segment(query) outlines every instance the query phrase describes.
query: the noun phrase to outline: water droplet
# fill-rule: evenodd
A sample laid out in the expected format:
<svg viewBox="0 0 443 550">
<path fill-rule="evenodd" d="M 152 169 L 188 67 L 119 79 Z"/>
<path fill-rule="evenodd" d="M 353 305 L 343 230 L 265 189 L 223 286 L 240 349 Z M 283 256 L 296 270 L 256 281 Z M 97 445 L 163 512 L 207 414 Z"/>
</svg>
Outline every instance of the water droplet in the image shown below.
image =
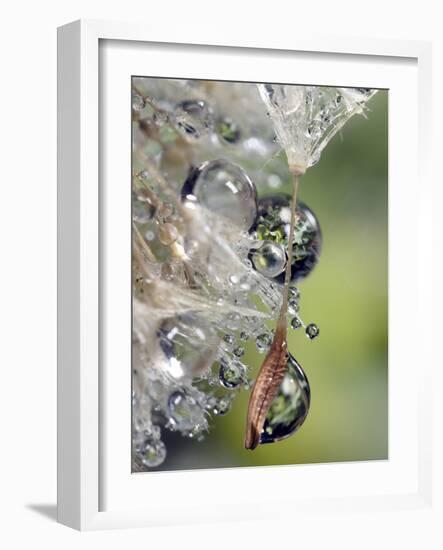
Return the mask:
<svg viewBox="0 0 443 550">
<path fill-rule="evenodd" d="M 203 135 L 209 133 L 213 127 L 214 121 L 212 111 L 207 103 L 202 100 L 185 100 L 177 105 L 174 112 L 176 125 L 183 135 L 191 140 L 199 139 Z"/>
<path fill-rule="evenodd" d="M 207 429 L 207 422 L 202 408 L 193 397 L 180 391 L 176 391 L 171 394 L 168 400 L 168 408 L 171 419 L 176 428 L 182 431 L 190 431 L 195 430 L 198 426 L 201 429 Z"/>
<path fill-rule="evenodd" d="M 256 270 L 263 275 L 270 278 L 274 278 L 283 272 L 286 265 L 287 259 L 285 250 L 282 245 L 271 241 L 264 241 L 261 247 L 251 254 L 251 259 Z"/>
<path fill-rule="evenodd" d="M 229 345 L 233 345 L 235 339 L 233 335 L 229 333 L 225 333 L 227 334 L 224 334 L 223 339 L 224 342 Z"/>
<path fill-rule="evenodd" d="M 241 315 L 237 312 L 232 312 L 227 315 L 225 322 L 226 327 L 230 330 L 237 330 L 240 326 L 242 320 Z"/>
<path fill-rule="evenodd" d="M 219 377 L 221 384 L 225 387 L 230 389 L 238 387 L 242 382 L 244 378 L 245 371 L 244 367 L 240 362 L 236 361 L 228 362 L 223 359 L 220 363 Z"/>
<path fill-rule="evenodd" d="M 299 308 L 298 299 L 293 296 L 290 296 L 288 300 L 288 309 L 289 313 L 293 315 L 296 314 L 299 310 Z"/>
<path fill-rule="evenodd" d="M 316 324 L 312 323 L 311 323 L 307 325 L 305 331 L 307 336 L 311 339 L 313 339 L 319 336 L 320 331 L 318 326 Z"/>
<path fill-rule="evenodd" d="M 221 416 L 226 414 L 229 412 L 231 405 L 231 401 L 228 397 L 224 396 L 219 398 L 218 398 L 212 410 L 215 415 L 219 415 Z"/>
<path fill-rule="evenodd" d="M 239 346 L 233 350 L 233 354 L 237 357 L 240 358 L 244 355 L 245 351 L 245 349 L 244 348 Z"/>
<path fill-rule="evenodd" d="M 241 331 L 240 334 L 240 339 L 244 341 L 245 341 L 249 340 L 250 336 L 246 331 Z"/>
<path fill-rule="evenodd" d="M 199 203 L 213 212 L 230 220 L 243 230 L 248 230 L 255 220 L 257 212 L 257 195 L 255 186 L 246 173 L 242 168 L 228 161 L 222 159 L 203 163 L 200 167 L 192 169 L 182 189 L 182 198 L 185 199 L 188 195 L 195 196 Z"/>
<path fill-rule="evenodd" d="M 287 370 L 280 387 L 277 396 L 274 400 L 268 412 L 260 438 L 260 444 L 270 443 L 287 438 L 300 428 L 307 416 L 310 404 L 310 389 L 308 380 L 303 370 L 294 357 L 290 353 L 288 356 Z"/>
<path fill-rule="evenodd" d="M 297 287 L 292 286 L 292 287 L 289 288 L 289 293 L 290 297 L 291 297 L 297 300 L 300 298 L 300 292 Z"/>
<path fill-rule="evenodd" d="M 272 336 L 268 333 L 261 333 L 263 334 L 259 334 L 256 338 L 256 345 L 257 349 L 261 354 L 269 349 L 272 342 Z"/>
<path fill-rule="evenodd" d="M 215 332 L 206 321 L 193 314 L 186 314 L 164 320 L 161 324 L 157 332 L 158 343 L 162 354 L 157 363 L 159 368 L 163 368 L 166 374 L 175 379 L 180 379 L 201 374 L 207 371 L 210 367 L 214 358 L 217 340 Z"/>
<path fill-rule="evenodd" d="M 322 239 L 319 223 L 314 213 L 303 202 L 297 202 L 296 219 L 293 242 L 293 257 L 291 273 L 291 281 L 295 282 L 304 278 L 311 272 L 317 263 L 321 249 Z M 258 212 L 256 223 L 251 227 L 250 232 L 256 232 L 259 239 L 279 243 L 287 250 L 290 225 L 291 196 L 284 194 L 266 196 L 258 202 Z M 284 273 L 282 272 L 273 279 L 280 283 L 284 282 Z"/>
<path fill-rule="evenodd" d="M 150 467 L 156 467 L 162 464 L 166 457 L 166 449 L 165 445 L 162 440 L 149 437 L 144 442 L 141 446 L 138 455 L 141 461 L 145 466 Z"/>
<path fill-rule="evenodd" d="M 303 325 L 298 317 L 294 317 L 291 321 L 291 326 L 293 329 L 297 329 L 301 327 Z"/>
</svg>

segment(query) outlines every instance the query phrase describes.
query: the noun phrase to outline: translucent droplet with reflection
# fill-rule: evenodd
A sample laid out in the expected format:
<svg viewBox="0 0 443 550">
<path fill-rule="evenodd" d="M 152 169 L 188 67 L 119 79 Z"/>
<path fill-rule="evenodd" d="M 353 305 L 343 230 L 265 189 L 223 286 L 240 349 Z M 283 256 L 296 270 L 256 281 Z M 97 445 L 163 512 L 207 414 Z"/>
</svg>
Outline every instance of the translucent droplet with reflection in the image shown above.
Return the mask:
<svg viewBox="0 0 443 550">
<path fill-rule="evenodd" d="M 259 353 L 263 353 L 269 349 L 271 345 L 272 341 L 272 336 L 268 333 L 260 333 L 256 338 L 256 346 Z"/>
<path fill-rule="evenodd" d="M 305 420 L 309 411 L 310 403 L 310 387 L 306 375 L 301 367 L 293 356 L 289 353 L 287 364 L 287 370 L 283 379 L 277 395 L 272 404 L 268 412 L 260 438 L 260 444 L 272 443 L 289 437 L 299 429 Z"/>
<path fill-rule="evenodd" d="M 318 326 L 314 323 L 311 323 L 307 325 L 305 330 L 306 334 L 311 340 L 319 336 L 320 330 Z"/>
<path fill-rule="evenodd" d="M 146 466 L 151 468 L 156 467 L 162 464 L 166 457 L 166 449 L 165 445 L 161 439 L 151 438 L 153 437 L 148 437 L 141 446 L 138 455 L 142 463 Z"/>
<path fill-rule="evenodd" d="M 221 383 L 225 388 L 232 389 L 237 387 L 242 384 L 245 376 L 245 371 L 244 367 L 240 362 L 236 361 L 230 361 L 222 360 L 220 363 L 219 378 Z"/>
<path fill-rule="evenodd" d="M 175 379 L 191 378 L 208 370 L 212 364 L 217 346 L 217 337 L 215 332 L 205 320 L 194 314 L 185 314 L 163 320 L 157 331 L 157 335 L 161 356 L 157 362 L 158 368 L 162 368 L 166 374 Z"/>
<path fill-rule="evenodd" d="M 301 321 L 298 317 L 294 317 L 291 321 L 291 327 L 296 330 L 297 329 L 301 327 L 302 325 Z"/>
<path fill-rule="evenodd" d="M 216 415 L 222 416 L 228 413 L 231 407 L 231 399 L 230 399 L 226 396 L 222 396 L 218 398 L 217 397 L 214 404 L 212 408 L 213 413 Z"/>
<path fill-rule="evenodd" d="M 299 200 L 297 204 L 293 243 L 293 255 L 291 271 L 291 281 L 295 282 L 304 278 L 313 270 L 318 261 L 322 243 L 322 236 L 319 222 L 312 210 Z M 259 200 L 257 218 L 251 230 L 255 232 L 258 239 L 264 241 L 270 241 L 280 244 L 287 250 L 289 245 L 288 240 L 290 228 L 291 208 L 291 195 L 277 194 L 265 197 Z M 281 284 L 284 280 L 284 272 L 273 278 Z"/>
<path fill-rule="evenodd" d="M 186 100 L 176 105 L 174 113 L 176 126 L 181 133 L 189 140 L 195 140 L 208 133 L 211 131 L 214 125 L 214 119 L 212 111 L 207 103 L 202 100 Z"/>
<path fill-rule="evenodd" d="M 191 170 L 187 179 L 182 188 L 182 196 L 185 200 L 188 196 L 192 197 L 209 210 L 231 221 L 242 230 L 248 230 L 255 221 L 257 213 L 257 194 L 256 187 L 242 167 L 223 159 L 205 162 L 198 167 Z"/>
<path fill-rule="evenodd" d="M 266 277 L 273 278 L 281 274 L 285 269 L 287 260 L 285 248 L 281 244 L 270 241 L 264 241 L 262 245 L 258 249 L 251 253 L 252 263 L 257 271 Z"/>
</svg>

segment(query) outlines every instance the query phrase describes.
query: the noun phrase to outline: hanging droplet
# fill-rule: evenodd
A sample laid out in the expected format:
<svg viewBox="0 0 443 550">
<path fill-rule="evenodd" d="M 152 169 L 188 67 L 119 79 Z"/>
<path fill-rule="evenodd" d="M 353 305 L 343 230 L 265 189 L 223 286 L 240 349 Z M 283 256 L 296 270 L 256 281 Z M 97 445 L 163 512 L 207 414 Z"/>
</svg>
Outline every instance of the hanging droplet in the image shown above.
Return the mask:
<svg viewBox="0 0 443 550">
<path fill-rule="evenodd" d="M 308 380 L 303 370 L 294 357 L 289 353 L 287 364 L 287 370 L 280 387 L 277 396 L 272 403 L 267 415 L 260 438 L 260 444 L 271 443 L 287 438 L 300 428 L 307 416 L 310 405 L 310 389 Z"/>
<path fill-rule="evenodd" d="M 137 194 L 133 192 L 132 195 L 132 218 L 136 223 L 144 224 L 150 221 L 153 217 L 155 213 L 155 208 L 149 200 L 141 200 Z"/>
<path fill-rule="evenodd" d="M 240 130 L 237 124 L 231 119 L 227 117 L 223 117 L 225 118 L 218 119 L 216 125 L 216 130 L 219 137 L 224 141 L 230 144 L 236 143 L 240 137 Z"/>
<path fill-rule="evenodd" d="M 181 391 L 176 391 L 171 394 L 168 400 L 168 409 L 170 416 L 170 420 L 175 428 L 182 431 L 195 431 L 196 429 L 200 431 L 207 428 L 207 421 L 202 408 L 193 397 Z"/>
<path fill-rule="evenodd" d="M 312 323 L 311 323 L 307 325 L 305 331 L 307 336 L 311 339 L 313 339 L 319 336 L 320 331 L 318 326 L 316 324 Z"/>
<path fill-rule="evenodd" d="M 314 213 L 302 201 L 297 204 L 293 243 L 293 256 L 291 274 L 291 281 L 294 282 L 304 278 L 311 272 L 317 263 L 321 249 L 322 239 L 320 225 Z M 291 196 L 283 194 L 264 197 L 259 200 L 257 219 L 250 231 L 255 232 L 259 240 L 270 241 L 281 244 L 287 249 L 290 226 L 291 204 Z M 284 272 L 273 278 L 280 283 L 284 283 Z"/>
<path fill-rule="evenodd" d="M 203 373 L 209 369 L 213 361 L 217 345 L 217 338 L 213 329 L 208 325 L 206 321 L 193 314 L 186 314 L 164 320 L 157 331 L 158 342 L 162 356 L 158 361 L 158 368 L 163 368 L 166 374 L 176 379 L 189 378 Z"/>
<path fill-rule="evenodd" d="M 255 251 L 251 255 L 252 262 L 256 270 L 263 275 L 269 278 L 274 278 L 283 272 L 285 268 L 287 259 L 284 247 L 280 244 L 270 241 L 264 241 L 262 245 Z"/>
<path fill-rule="evenodd" d="M 244 367 L 240 362 L 236 361 L 227 362 L 225 359 L 220 362 L 219 378 L 222 385 L 228 389 L 232 389 L 237 387 L 243 382 L 245 373 Z"/>
<path fill-rule="evenodd" d="M 166 457 L 166 449 L 165 445 L 162 440 L 151 437 L 148 437 L 141 446 L 138 455 L 141 461 L 145 466 L 150 467 L 156 467 L 162 464 Z"/>
<path fill-rule="evenodd" d="M 288 301 L 288 309 L 289 313 L 293 315 L 297 313 L 299 310 L 299 306 L 298 299 L 293 296 L 289 296 Z"/>
<path fill-rule="evenodd" d="M 240 339 L 244 341 L 245 341 L 249 340 L 250 336 L 246 331 L 241 331 L 240 334 Z"/>
<path fill-rule="evenodd" d="M 176 105 L 174 113 L 176 126 L 185 137 L 191 140 L 198 139 L 212 130 L 214 123 L 213 114 L 208 104 L 202 100 L 186 100 Z"/>
<path fill-rule="evenodd" d="M 291 326 L 293 329 L 297 329 L 301 327 L 303 325 L 298 317 L 294 317 L 291 321 Z"/>
<path fill-rule="evenodd" d="M 259 334 L 256 338 L 256 344 L 257 350 L 261 353 L 262 353 L 268 350 L 272 342 L 272 336 L 268 333 L 261 333 L 263 334 Z"/>
<path fill-rule="evenodd" d="M 297 287 L 292 286 L 292 287 L 289 288 L 289 296 L 294 299 L 297 300 L 300 298 L 300 292 Z"/>
<path fill-rule="evenodd" d="M 254 222 L 257 214 L 257 195 L 255 186 L 246 173 L 241 167 L 222 159 L 203 163 L 200 167 L 192 169 L 182 189 L 182 198 L 185 199 L 189 196 L 194 197 L 202 205 L 213 212 L 230 220 L 243 230 L 248 230 Z"/>
</svg>

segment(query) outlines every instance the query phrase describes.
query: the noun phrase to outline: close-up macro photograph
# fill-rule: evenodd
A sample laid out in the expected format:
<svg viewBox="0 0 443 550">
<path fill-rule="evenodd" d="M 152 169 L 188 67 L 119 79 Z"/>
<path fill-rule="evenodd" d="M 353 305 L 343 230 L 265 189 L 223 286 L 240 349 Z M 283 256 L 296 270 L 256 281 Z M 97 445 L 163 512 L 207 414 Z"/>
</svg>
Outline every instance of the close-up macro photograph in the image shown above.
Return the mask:
<svg viewBox="0 0 443 550">
<path fill-rule="evenodd" d="M 134 77 L 132 83 L 133 340 L 132 344 L 133 470 L 204 468 L 383 459 L 388 458 L 388 368 L 387 269 L 388 91 L 362 88 L 161 79 Z"/>
<path fill-rule="evenodd" d="M 438 391 L 442 384 L 443 224 L 438 149 L 443 118 L 443 41 L 438 6 L 430 0 L 400 7 L 378 0 L 359 6 L 349 0 L 263 4 L 246 1 L 145 3 L 140 1 L 68 0 L 57 5 L 24 1 L 3 7 L 2 57 L 5 84 L 0 88 L 4 153 L 0 167 L 5 192 L 0 219 L 4 239 L 2 296 L 3 436 L 0 546 L 8 549 L 81 550 L 141 548 L 175 550 L 272 549 L 276 547 L 339 550 L 440 550 L 443 546 L 443 413 Z"/>
</svg>

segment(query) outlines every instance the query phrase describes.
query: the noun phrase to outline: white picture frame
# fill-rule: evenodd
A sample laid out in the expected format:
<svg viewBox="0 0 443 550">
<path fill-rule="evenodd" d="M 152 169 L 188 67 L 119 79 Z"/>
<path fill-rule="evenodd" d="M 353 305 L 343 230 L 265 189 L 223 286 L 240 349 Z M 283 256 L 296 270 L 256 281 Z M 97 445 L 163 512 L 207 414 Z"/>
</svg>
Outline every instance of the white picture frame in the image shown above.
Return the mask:
<svg viewBox="0 0 443 550">
<path fill-rule="evenodd" d="M 400 282 L 406 252 L 400 228 L 414 208 L 420 219 L 419 234 L 431 231 L 430 209 L 433 193 L 428 154 L 431 122 L 430 98 L 431 66 L 431 44 L 424 42 L 313 36 L 299 33 L 294 37 L 269 38 L 251 35 L 239 38 L 195 36 L 191 46 L 185 29 L 172 35 L 142 25 L 99 21 L 78 21 L 60 28 L 58 35 L 58 233 L 58 522 L 82 530 L 243 519 L 262 520 L 269 511 L 266 502 L 288 502 L 288 506 L 275 510 L 274 517 L 314 511 L 360 509 L 365 511 L 430 508 L 432 500 L 431 402 L 425 390 L 432 385 L 433 356 L 431 346 L 421 353 L 420 380 L 407 375 L 401 387 L 391 383 L 400 380 L 400 366 L 410 375 L 418 352 L 412 340 L 406 351 L 401 342 L 419 326 L 418 320 L 432 318 L 432 289 L 428 283 L 432 256 L 432 243 L 419 247 L 419 268 L 409 281 Z M 302 68 L 304 59 L 314 66 L 317 58 L 332 85 L 333 74 L 346 75 L 352 69 L 352 85 L 373 85 L 374 79 L 390 79 L 397 88 L 398 108 L 390 104 L 398 141 L 390 144 L 390 214 L 396 222 L 390 227 L 390 371 L 398 373 L 390 379 L 390 447 L 394 453 L 386 463 L 317 465 L 187 472 L 171 472 L 131 475 L 127 460 L 130 452 L 129 404 L 125 410 L 125 377 L 131 371 L 112 367 L 105 378 L 103 362 L 118 357 L 127 362 L 128 346 L 112 340 L 117 347 L 107 349 L 113 333 L 130 335 L 130 314 L 126 297 L 113 292 L 127 281 L 130 262 L 119 270 L 116 265 L 117 255 L 127 253 L 129 225 L 124 218 L 125 199 L 110 182 L 125 175 L 130 155 L 124 130 L 125 88 L 113 85 L 122 77 L 143 72 L 147 76 L 168 76 L 252 80 L 271 55 L 276 76 L 297 54 Z M 211 484 L 222 495 L 226 483 L 239 488 L 216 507 L 205 506 L 204 498 L 194 500 L 184 509 L 172 504 L 168 496 L 173 488 L 197 494 Z M 113 131 L 103 133 L 100 115 L 111 104 L 116 107 Z M 408 129 L 417 139 L 406 141 L 398 124 L 410 99 Z M 404 286 L 409 289 L 409 326 L 402 324 Z M 156 496 L 156 505 L 141 505 L 145 490 Z M 402 429 L 400 414 L 406 413 L 412 436 Z M 299 496 L 281 492 L 293 483 L 297 485 Z M 117 243 L 110 254 L 106 241 L 112 233 Z M 102 102 L 100 85 L 111 93 Z M 112 264 L 115 277 L 103 281 Z M 126 151 L 121 155 L 111 154 L 121 147 Z M 419 197 L 407 193 L 419 187 Z M 108 296 L 120 296 L 111 305 Z M 237 64 L 247 56 L 252 62 Z M 257 491 L 258 480 L 266 487 Z M 412 405 L 406 410 L 407 394 Z M 106 136 L 124 136 L 116 140 Z M 234 500 L 228 508 L 222 504 Z"/>
</svg>

